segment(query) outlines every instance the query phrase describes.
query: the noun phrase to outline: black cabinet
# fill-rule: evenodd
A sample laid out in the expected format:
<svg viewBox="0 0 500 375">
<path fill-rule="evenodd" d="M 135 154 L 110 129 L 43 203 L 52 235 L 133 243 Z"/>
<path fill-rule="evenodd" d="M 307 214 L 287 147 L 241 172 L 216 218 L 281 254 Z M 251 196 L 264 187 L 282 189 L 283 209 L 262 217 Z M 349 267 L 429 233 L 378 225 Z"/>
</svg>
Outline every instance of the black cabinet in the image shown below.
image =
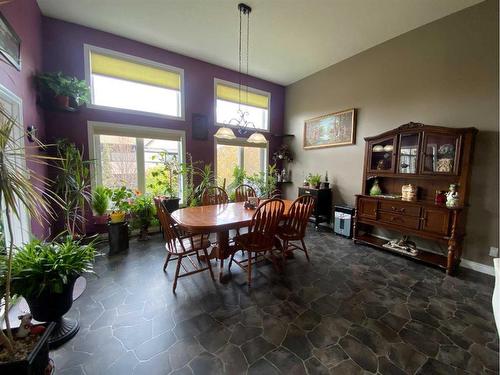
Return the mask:
<svg viewBox="0 0 500 375">
<path fill-rule="evenodd" d="M 311 217 L 311 221 L 315 223 L 316 228 L 318 228 L 318 224 L 322 222 L 329 222 L 331 217 L 332 205 L 332 194 L 331 189 L 318 189 L 303 187 L 298 187 L 298 196 L 307 195 L 313 195 L 316 199 L 316 204 L 313 213 Z"/>
</svg>

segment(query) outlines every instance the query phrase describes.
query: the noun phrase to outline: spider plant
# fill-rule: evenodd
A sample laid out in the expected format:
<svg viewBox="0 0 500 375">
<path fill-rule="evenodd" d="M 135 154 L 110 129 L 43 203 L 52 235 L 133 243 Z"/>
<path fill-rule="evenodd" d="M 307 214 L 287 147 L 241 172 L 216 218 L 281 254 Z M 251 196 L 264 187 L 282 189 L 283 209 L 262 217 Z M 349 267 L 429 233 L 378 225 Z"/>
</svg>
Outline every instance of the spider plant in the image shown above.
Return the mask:
<svg viewBox="0 0 500 375">
<path fill-rule="evenodd" d="M 85 234 L 85 210 L 86 204 L 91 204 L 91 197 L 89 179 L 89 171 L 90 161 L 83 159 L 83 151 L 78 149 L 75 145 L 64 140 L 57 140 L 56 147 L 58 156 L 55 165 L 58 170 L 55 180 L 54 189 L 56 193 L 61 199 L 63 203 L 61 208 L 64 219 L 64 229 L 75 238 L 80 233 Z"/>
<path fill-rule="evenodd" d="M 12 262 L 14 250 L 12 217 L 21 218 L 21 206 L 25 209 L 32 219 L 36 220 L 42 224 L 47 221 L 47 215 L 54 217 L 50 202 L 62 203 L 50 192 L 50 181 L 36 173 L 29 173 L 32 171 L 27 166 L 27 162 L 40 165 L 47 164 L 48 159 L 56 159 L 49 156 L 39 154 L 38 149 L 46 147 L 38 141 L 32 146 L 25 146 L 23 141 L 26 134 L 23 127 L 17 121 L 4 107 L 0 105 L 0 200 L 5 211 L 5 223 L 6 233 L 3 252 L 5 256 L 2 268 L 2 274 L 1 290 L 4 296 L 4 318 L 6 325 L 6 334 L 0 328 L 0 339 L 12 356 L 14 352 L 12 343 L 13 339 L 8 316 L 11 300 Z"/>
</svg>

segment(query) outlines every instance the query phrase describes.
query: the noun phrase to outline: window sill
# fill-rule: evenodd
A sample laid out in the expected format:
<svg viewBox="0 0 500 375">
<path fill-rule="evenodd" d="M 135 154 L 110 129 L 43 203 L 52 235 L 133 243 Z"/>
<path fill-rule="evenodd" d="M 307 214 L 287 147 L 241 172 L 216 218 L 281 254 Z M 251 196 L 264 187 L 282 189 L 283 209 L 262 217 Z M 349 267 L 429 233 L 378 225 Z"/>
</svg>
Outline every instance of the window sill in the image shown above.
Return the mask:
<svg viewBox="0 0 500 375">
<path fill-rule="evenodd" d="M 124 114 L 128 114 L 142 116 L 146 116 L 158 118 L 168 119 L 181 121 L 185 121 L 184 113 L 180 117 L 168 115 L 161 114 L 152 112 L 148 112 L 136 110 L 121 108 L 115 107 L 111 107 L 88 103 L 86 106 L 90 109 L 94 109 L 98 110 L 115 112 Z"/>
</svg>

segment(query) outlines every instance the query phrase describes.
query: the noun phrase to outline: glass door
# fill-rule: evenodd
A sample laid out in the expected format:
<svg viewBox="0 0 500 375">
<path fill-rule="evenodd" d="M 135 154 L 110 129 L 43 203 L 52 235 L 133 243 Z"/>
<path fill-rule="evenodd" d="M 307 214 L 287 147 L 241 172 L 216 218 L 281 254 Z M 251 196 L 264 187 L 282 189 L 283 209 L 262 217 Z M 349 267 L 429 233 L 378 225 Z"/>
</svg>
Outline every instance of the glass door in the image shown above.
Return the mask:
<svg viewBox="0 0 500 375">
<path fill-rule="evenodd" d="M 379 174 L 380 173 L 394 173 L 395 165 L 395 160 L 396 136 L 391 136 L 393 137 L 389 137 L 377 140 L 370 141 L 368 145 L 369 149 L 368 158 L 368 171 Z"/>
<path fill-rule="evenodd" d="M 397 172 L 404 174 L 416 174 L 418 171 L 418 157 L 419 141 L 420 137 L 419 133 L 410 133 L 406 134 L 400 134 L 399 150 L 398 163 L 398 168 Z"/>
<path fill-rule="evenodd" d="M 429 174 L 456 174 L 458 170 L 459 158 L 458 159 L 461 136 L 455 135 L 435 133 L 424 133 L 423 146 L 422 150 L 423 150 L 421 169 L 422 173 Z"/>
</svg>

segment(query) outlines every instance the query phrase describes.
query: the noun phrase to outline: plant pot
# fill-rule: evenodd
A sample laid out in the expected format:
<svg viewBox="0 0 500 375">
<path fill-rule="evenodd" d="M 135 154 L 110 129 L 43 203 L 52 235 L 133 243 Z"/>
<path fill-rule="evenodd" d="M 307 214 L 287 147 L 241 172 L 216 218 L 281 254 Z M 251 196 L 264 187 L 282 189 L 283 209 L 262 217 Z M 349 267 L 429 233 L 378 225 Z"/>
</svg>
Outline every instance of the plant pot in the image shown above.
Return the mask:
<svg viewBox="0 0 500 375">
<path fill-rule="evenodd" d="M 118 211 L 116 212 L 112 212 L 109 216 L 111 224 L 112 223 L 121 223 L 125 221 L 126 213 L 122 211 Z"/>
<path fill-rule="evenodd" d="M 26 359 L 22 360 L 0 363 L 0 374 L 5 375 L 44 375 L 49 365 L 49 347 L 48 342 L 51 334 L 55 326 L 55 323 L 43 324 L 47 327 L 45 331 L 41 336 L 34 348 L 29 354 Z M 13 329 L 13 335 L 17 330 L 18 329 Z"/>
<path fill-rule="evenodd" d="M 315 185 L 315 189 L 320 189 L 321 185 L 321 183 L 319 183 Z"/>
<path fill-rule="evenodd" d="M 174 212 L 175 210 L 179 209 L 179 204 L 180 198 L 174 197 L 176 198 L 170 197 L 172 198 L 164 198 L 162 201 L 163 204 L 166 210 L 170 213 Z"/>
<path fill-rule="evenodd" d="M 128 249 L 129 247 L 128 222 L 124 222 L 114 223 L 110 222 L 108 225 L 109 256 L 123 251 Z"/>
<path fill-rule="evenodd" d="M 73 292 L 74 284 L 78 276 L 76 275 L 70 280 L 68 280 L 68 284 L 64 285 L 63 288 L 62 293 L 54 293 L 48 290 L 44 290 L 39 296 L 24 296 L 30 308 L 30 312 L 35 320 L 43 322 L 54 322 L 59 320 L 62 316 L 68 312 L 72 305 L 73 301 Z"/>
<path fill-rule="evenodd" d="M 97 225 L 102 225 L 107 224 L 107 223 L 109 219 L 109 215 L 105 214 L 107 215 L 98 215 L 94 216 L 94 224 Z"/>
<path fill-rule="evenodd" d="M 60 95 L 56 95 L 53 99 L 54 101 L 54 105 L 59 108 L 68 108 L 69 106 L 69 96 Z"/>
</svg>

